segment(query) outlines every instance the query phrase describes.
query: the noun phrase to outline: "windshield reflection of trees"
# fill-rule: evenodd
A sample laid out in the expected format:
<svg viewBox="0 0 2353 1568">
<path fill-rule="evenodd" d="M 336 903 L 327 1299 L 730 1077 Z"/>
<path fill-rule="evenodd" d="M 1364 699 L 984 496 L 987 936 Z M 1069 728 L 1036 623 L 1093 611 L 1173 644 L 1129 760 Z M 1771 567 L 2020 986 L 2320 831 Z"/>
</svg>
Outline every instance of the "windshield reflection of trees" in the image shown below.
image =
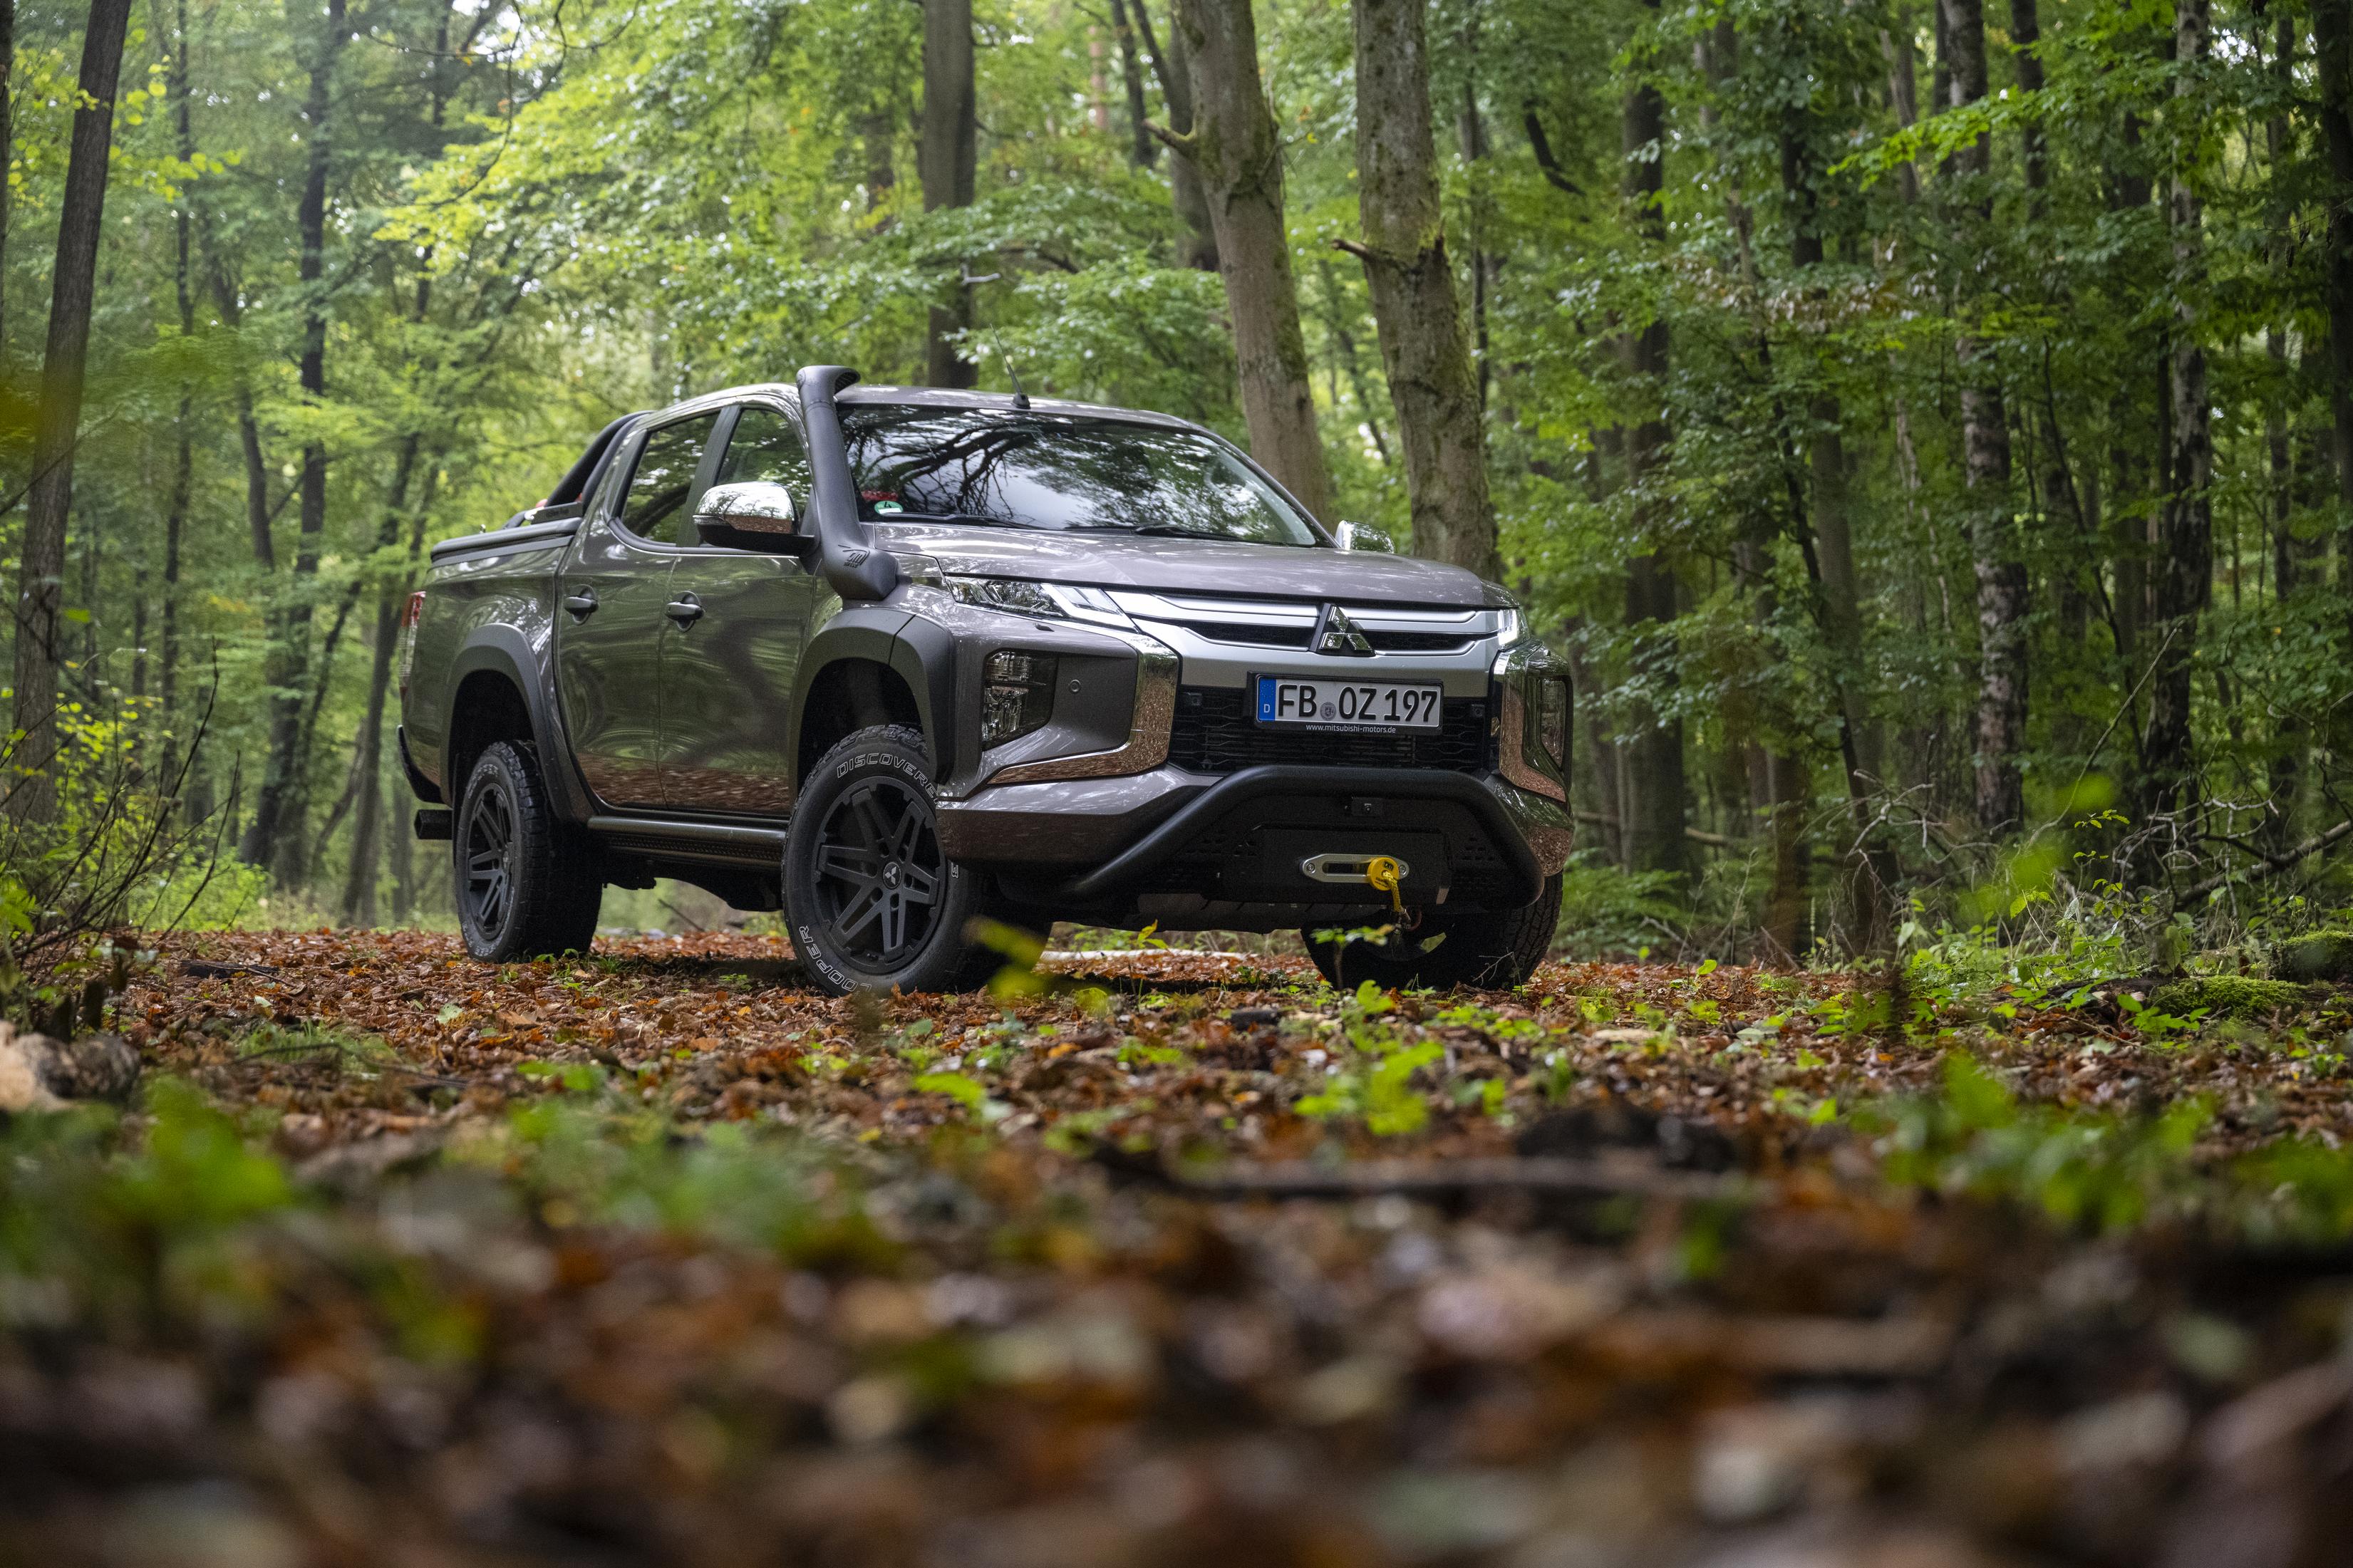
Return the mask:
<svg viewBox="0 0 2353 1568">
<path fill-rule="evenodd" d="M 887 520 L 892 515 L 956 517 L 1058 530 L 1159 528 L 1190 530 L 1243 539 L 1290 542 L 1306 531 L 1276 514 L 1214 447 L 1189 433 L 1115 422 L 962 416 L 927 411 L 906 415 L 861 410 L 845 411 L 844 426 L 864 518 Z M 877 512 L 876 501 L 897 501 L 903 513 Z"/>
</svg>

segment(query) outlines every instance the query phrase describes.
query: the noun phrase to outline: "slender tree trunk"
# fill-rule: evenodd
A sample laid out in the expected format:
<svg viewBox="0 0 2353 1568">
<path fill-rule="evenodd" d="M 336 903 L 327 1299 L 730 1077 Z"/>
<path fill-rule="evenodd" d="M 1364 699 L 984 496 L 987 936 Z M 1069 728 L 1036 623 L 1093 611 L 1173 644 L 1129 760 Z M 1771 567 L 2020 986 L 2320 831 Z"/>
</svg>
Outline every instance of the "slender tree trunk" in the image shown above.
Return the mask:
<svg viewBox="0 0 2353 1568">
<path fill-rule="evenodd" d="M 923 50 L 923 100 L 918 161 L 926 212 L 973 204 L 976 174 L 976 115 L 971 0 L 923 0 L 924 26 Z M 959 277 L 947 287 L 947 302 L 930 308 L 926 375 L 929 385 L 968 388 L 976 382 L 976 365 L 951 339 L 971 328 L 972 288 L 963 280 L 963 261 L 959 259 Z"/>
<path fill-rule="evenodd" d="M 2275 324 L 2265 331 L 2266 352 L 2273 363 L 2275 391 L 2265 426 L 2274 599 L 2284 605 L 2297 594 L 2302 559 L 2292 529 L 2295 498 L 2290 407 L 2297 377 L 2290 361 L 2287 330 Z M 2295 841 L 2296 806 L 2306 742 L 2306 727 L 2298 715 L 2288 711 L 2280 721 L 2268 773 L 2268 813 L 2263 827 L 2264 839 L 2274 853 L 2284 853 Z M 2273 69 L 2282 105 L 2293 100 L 2297 28 L 2294 18 L 2284 15 L 2277 19 Z M 2265 122 L 2265 147 L 2274 180 L 2284 179 L 2292 153 L 2291 129 L 2284 108 Z M 2272 245 L 2273 265 L 2284 274 L 2290 260 L 2287 236 L 2279 235 Z"/>
<path fill-rule="evenodd" d="M 2313 0 L 2312 11 L 2318 91 L 2317 115 L 2327 173 L 2323 266 L 2328 364 L 2327 392 L 2337 498 L 2346 521 L 2338 534 L 2338 591 L 2347 606 L 2348 640 L 2353 640 L 2353 0 Z"/>
<path fill-rule="evenodd" d="M 1365 373 L 1358 340 L 1351 321 L 1350 301 L 1329 259 L 1317 260 L 1318 274 L 1327 308 L 1325 330 L 1335 360 L 1348 387 L 1350 398 L 1357 411 L 1379 463 L 1385 468 L 1392 462 L 1388 444 Z"/>
<path fill-rule="evenodd" d="M 298 542 L 288 605 L 271 649 L 269 752 L 242 857 L 249 864 L 269 864 L 280 885 L 297 885 L 307 873 L 303 798 L 307 761 L 303 702 L 313 616 L 308 593 L 315 579 L 325 523 L 327 456 L 323 443 L 313 437 L 302 447 L 299 483 Z M 323 295 L 325 226 L 332 148 L 332 78 L 348 35 L 344 0 L 328 0 L 304 110 L 308 142 L 305 181 L 297 213 L 300 250 L 298 272 L 306 307 L 297 379 L 307 405 L 320 405 L 325 395 L 324 363 L 328 304 Z"/>
<path fill-rule="evenodd" d="M 1488 489 L 1481 398 L 1445 240 L 1439 195 L 1422 0 L 1355 0 L 1358 195 L 1364 244 L 1343 244 L 1365 263 L 1403 455 L 1416 553 L 1498 578 L 1501 572 Z"/>
<path fill-rule="evenodd" d="M 2199 616 L 2210 595 L 2212 566 L 2212 453 L 2207 357 L 2201 340 L 2205 275 L 2201 208 L 2188 153 L 2177 153 L 2169 199 L 2175 297 L 2171 375 L 2172 424 L 2168 448 L 2168 491 L 2162 510 L 2152 634 L 2163 645 L 2154 658 L 2145 760 L 2149 807 L 2157 811 L 2191 808 L 2196 803 L 2191 706 Z M 2177 100 L 2188 100 L 2195 89 L 2193 75 L 2205 61 L 2209 42 L 2209 0 L 2178 0 L 2176 16 Z"/>
<path fill-rule="evenodd" d="M 81 411 L 116 92 L 131 0 L 91 0 L 78 82 L 84 101 L 74 112 L 52 279 L 52 297 L 22 542 L 14 668 L 14 729 L 23 736 L 11 763 L 32 771 L 9 798 L 10 811 L 23 821 L 46 822 L 55 817 L 58 801 L 48 766 L 58 743 L 55 720 L 61 655 L 58 644 L 66 536 Z"/>
<path fill-rule="evenodd" d="M 2140 683 L 2143 629 L 2147 621 L 2147 468 L 2130 433 L 2146 413 L 2131 391 L 2137 382 L 2145 388 L 2160 358 L 2144 350 L 2129 353 L 2128 373 L 2121 377 L 2111 405 L 2109 461 L 2113 496 L 2106 510 L 2108 518 L 2106 545 L 2112 563 L 2113 601 L 2121 687 L 2128 693 Z M 2126 158 L 2108 174 L 2108 208 L 2114 214 L 2138 212 L 2149 205 L 2152 184 L 2139 165 L 2139 121 L 2128 112 L 2121 122 Z M 2140 727 L 2137 711 L 2130 716 L 2133 742 L 2137 748 Z"/>
<path fill-rule="evenodd" d="M 1128 15 L 1128 0 L 1112 0 L 1112 12 L 1120 51 L 1122 72 L 1129 125 L 1131 161 L 1139 168 L 1149 168 L 1155 165 L 1158 147 L 1149 130 L 1150 121 L 1135 29 Z"/>
<path fill-rule="evenodd" d="M 1663 416 L 1634 424 L 1624 444 L 1628 489 L 1633 497 L 1635 534 L 1644 548 L 1626 563 L 1626 623 L 1637 644 L 1636 660 L 1644 689 L 1672 693 L 1677 682 L 1676 663 L 1666 630 L 1678 615 L 1676 577 L 1653 540 L 1663 511 L 1653 490 L 1659 485 L 1671 431 Z M 1647 703 L 1629 716 L 1628 759 L 1631 787 L 1620 807 L 1630 869 L 1683 874 L 1690 869 L 1683 727 L 1680 718 Z M 1665 145 L 1664 99 L 1651 80 L 1639 77 L 1629 89 L 1622 106 L 1623 191 L 1634 231 L 1653 249 L 1664 247 L 1665 227 L 1661 204 Z M 1658 318 L 1621 339 L 1621 351 L 1646 408 L 1663 396 L 1671 348 L 1668 323 Z"/>
<path fill-rule="evenodd" d="M 174 464 L 166 516 L 158 702 L 168 732 L 161 776 L 167 780 L 175 775 L 179 726 L 177 681 L 180 666 L 179 599 L 184 535 L 193 495 L 194 419 L 192 388 L 184 381 L 176 408 Z M 186 0 L 176 0 L 172 57 L 166 78 L 178 153 L 183 163 L 192 163 L 195 152 L 187 57 Z M 174 211 L 174 289 L 182 340 L 192 339 L 195 331 L 195 299 L 192 274 L 193 215 L 185 192 Z"/>
<path fill-rule="evenodd" d="M 1890 107 L 1900 128 L 1909 130 L 1918 118 L 1916 65 L 1910 4 L 1898 4 L 1894 9 L 1892 28 L 1880 31 L 1879 41 L 1888 73 Z M 1899 187 L 1906 205 L 1917 202 L 1921 194 L 1917 167 L 1908 160 L 1898 169 Z"/>
<path fill-rule="evenodd" d="M 2020 91 L 2028 94 L 2042 92 L 2045 84 L 2045 71 L 2040 52 L 2041 34 L 2037 0 L 2010 0 L 2010 40 Z M 2042 215 L 2048 179 L 2047 135 L 2039 121 L 2029 117 L 2020 128 L 2022 173 L 2029 197 L 2029 217 L 2038 220 Z"/>
<path fill-rule="evenodd" d="M 1147 0 L 1124 0 L 1149 55 L 1166 106 L 1167 129 L 1177 140 L 1188 136 L 1194 129 L 1192 68 L 1186 30 L 1173 19 L 1166 55 L 1152 25 Z M 1199 173 L 1191 159 L 1181 155 L 1172 158 L 1169 169 L 1172 205 L 1180 226 L 1178 264 L 1190 269 L 1219 271 L 1215 231 Z"/>
<path fill-rule="evenodd" d="M 1989 347 L 1964 327 L 1955 342 L 1963 377 L 1961 395 L 1964 458 L 1980 644 L 1979 689 L 1976 726 L 1976 806 L 1979 824 L 1988 832 L 2005 832 L 2023 824 L 2024 805 L 2020 763 L 2028 709 L 2028 579 L 2012 519 L 2010 442 L 2000 375 Z M 1982 0 L 1938 0 L 1950 108 L 1963 108 L 1983 100 L 1988 88 Z M 1955 152 L 1947 167 L 1978 237 L 1991 237 L 1989 138 L 1981 136 Z"/>
<path fill-rule="evenodd" d="M 16 0 L 0 0 L 0 269 L 5 268 L 10 211 L 10 189 L 5 175 L 13 162 L 14 147 L 13 98 L 16 19 Z M 5 290 L 0 290 L 0 368 L 6 364 Z"/>
<path fill-rule="evenodd" d="M 1175 26 L 1189 60 L 1195 124 L 1190 135 L 1164 137 L 1194 165 L 1208 201 L 1234 336 L 1242 405 L 1253 456 L 1311 512 L 1324 518 L 1331 510 L 1328 470 L 1318 434 L 1284 212 L 1282 146 L 1260 76 L 1255 25 L 1250 0 L 1178 0 Z M 1478 494 L 1484 512 L 1483 475 Z"/>
</svg>

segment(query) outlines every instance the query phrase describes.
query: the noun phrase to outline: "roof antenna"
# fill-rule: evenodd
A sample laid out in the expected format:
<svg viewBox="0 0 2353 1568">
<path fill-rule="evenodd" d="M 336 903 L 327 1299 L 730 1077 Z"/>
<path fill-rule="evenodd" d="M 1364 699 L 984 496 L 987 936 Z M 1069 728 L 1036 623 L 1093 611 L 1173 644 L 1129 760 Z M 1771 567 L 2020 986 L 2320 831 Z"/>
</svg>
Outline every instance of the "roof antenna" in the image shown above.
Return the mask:
<svg viewBox="0 0 2353 1568">
<path fill-rule="evenodd" d="M 1012 405 L 1016 410 L 1029 410 L 1031 405 L 1009 354 L 1003 345 L 1000 340 L 997 340 L 996 345 L 1014 387 Z"/>
<path fill-rule="evenodd" d="M 1012 405 L 1016 410 L 1028 411 L 1031 405 L 1009 355 L 997 333 L 993 331 L 988 333 L 988 341 L 997 350 L 1007 369 L 1014 388 Z M 967 289 L 977 284 L 997 280 L 1001 274 L 976 275 L 970 273 L 967 264 L 959 261 L 960 282 Z"/>
</svg>

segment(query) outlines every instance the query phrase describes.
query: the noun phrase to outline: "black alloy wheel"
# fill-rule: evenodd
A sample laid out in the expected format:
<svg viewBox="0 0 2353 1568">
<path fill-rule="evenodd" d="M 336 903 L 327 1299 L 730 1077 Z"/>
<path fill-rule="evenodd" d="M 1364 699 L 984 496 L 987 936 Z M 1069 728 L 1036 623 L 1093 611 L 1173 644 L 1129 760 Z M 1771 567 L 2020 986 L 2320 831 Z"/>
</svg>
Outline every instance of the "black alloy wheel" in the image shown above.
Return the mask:
<svg viewBox="0 0 2353 1568">
<path fill-rule="evenodd" d="M 530 752 L 513 742 L 499 742 L 487 747 L 466 779 L 451 841 L 455 890 L 462 938 L 472 957 L 493 963 L 567 951 L 587 952 L 593 943 L 603 889 L 600 860 L 578 831 L 556 818 Z"/>
<path fill-rule="evenodd" d="M 833 747 L 804 778 L 797 798 L 784 859 L 785 900 L 792 943 L 813 982 L 836 995 L 860 990 L 921 992 L 965 991 L 987 981 L 1002 964 L 994 952 L 972 940 L 967 928 L 982 911 L 982 875 L 949 858 L 941 843 L 928 754 L 920 733 L 905 727 L 878 726 L 856 732 Z"/>
<path fill-rule="evenodd" d="M 820 828 L 817 864 L 818 911 L 835 951 L 871 971 L 899 968 L 927 940 L 936 918 L 946 873 L 930 803 L 898 777 L 884 775 L 862 780 L 835 800 Z"/>
<path fill-rule="evenodd" d="M 472 927 L 485 932 L 503 932 L 512 911 L 513 891 L 512 862 L 516 849 L 514 801 L 502 778 L 493 778 L 470 799 L 461 840 L 460 896 L 465 915 Z"/>
</svg>

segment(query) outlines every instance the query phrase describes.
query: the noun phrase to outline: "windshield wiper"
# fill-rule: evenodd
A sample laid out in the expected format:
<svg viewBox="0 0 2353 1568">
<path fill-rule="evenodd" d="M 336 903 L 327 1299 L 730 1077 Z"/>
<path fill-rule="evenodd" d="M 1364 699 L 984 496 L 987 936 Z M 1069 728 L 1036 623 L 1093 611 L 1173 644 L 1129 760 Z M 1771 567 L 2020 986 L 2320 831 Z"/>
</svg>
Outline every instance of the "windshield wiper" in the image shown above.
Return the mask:
<svg viewBox="0 0 2353 1568">
<path fill-rule="evenodd" d="M 1038 526 L 1015 520 L 974 513 L 904 510 L 899 512 L 876 515 L 868 521 L 881 523 L 904 522 L 934 522 L 1025 529 L 1032 529 Z"/>
<path fill-rule="evenodd" d="M 1109 530 L 1129 532 L 1140 536 L 1201 539 L 1232 542 L 1245 542 L 1234 535 L 1223 531 L 1191 528 L 1170 524 L 1147 524 L 1132 528 Z"/>
</svg>

